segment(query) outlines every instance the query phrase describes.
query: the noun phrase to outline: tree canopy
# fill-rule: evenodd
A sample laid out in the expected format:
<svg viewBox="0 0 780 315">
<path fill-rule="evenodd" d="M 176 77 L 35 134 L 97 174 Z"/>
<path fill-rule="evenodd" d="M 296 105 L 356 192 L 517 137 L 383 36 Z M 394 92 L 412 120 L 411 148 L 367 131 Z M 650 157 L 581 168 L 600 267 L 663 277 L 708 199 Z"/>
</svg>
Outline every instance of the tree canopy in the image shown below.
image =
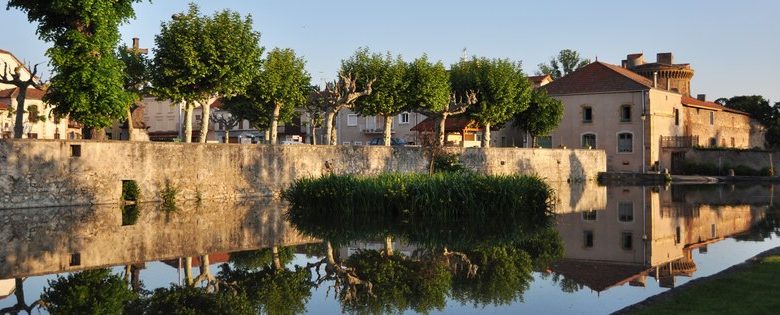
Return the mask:
<svg viewBox="0 0 780 315">
<path fill-rule="evenodd" d="M 498 126 L 513 118 L 515 114 L 525 110 L 528 106 L 531 94 L 532 86 L 523 72 L 520 63 L 502 59 L 473 58 L 472 60 L 465 60 L 453 65 L 451 69 L 451 80 L 454 91 L 460 95 L 464 95 L 471 91 L 477 91 L 477 100 L 475 105 L 471 107 L 470 115 L 484 128 L 483 147 L 490 147 L 490 128 Z"/>
<path fill-rule="evenodd" d="M 581 58 L 577 51 L 569 49 L 565 49 L 560 51 L 557 57 L 551 57 L 549 64 L 541 63 L 538 66 L 539 68 L 537 72 L 538 75 L 550 75 L 554 81 L 592 62 L 586 58 Z"/>
<path fill-rule="evenodd" d="M 289 122 L 296 112 L 296 108 L 302 107 L 307 101 L 308 93 L 310 89 L 310 76 L 305 69 L 305 61 L 301 58 L 296 56 L 292 49 L 282 49 L 276 48 L 269 52 L 263 63 L 257 85 L 250 87 L 251 92 L 246 90 L 246 95 L 254 95 L 258 105 L 268 108 L 271 115 L 271 143 L 276 143 L 278 122 Z"/>
<path fill-rule="evenodd" d="M 243 92 L 258 75 L 257 71 L 263 49 L 259 45 L 260 33 L 253 31 L 251 15 L 244 18 L 237 13 L 227 10 L 215 13 L 212 17 L 203 15 L 195 4 L 191 4 L 188 12 L 174 15 L 171 21 L 162 23 L 160 33 L 155 38 L 153 77 L 154 92 L 160 99 L 168 99 L 176 103 L 185 103 L 188 111 L 185 128 L 191 128 L 191 110 L 197 102 L 203 107 L 203 117 L 201 129 L 201 142 L 205 142 L 205 133 L 208 127 L 209 111 L 208 101 L 213 97 L 234 95 Z M 190 137 L 190 129 L 185 136 Z"/>
<path fill-rule="evenodd" d="M 125 305 L 135 297 L 134 293 L 129 289 L 121 276 L 112 273 L 107 269 L 97 269 L 75 273 L 65 276 L 58 276 L 56 280 L 48 280 L 49 287 L 45 288 L 41 298 L 48 311 L 53 314 L 121 314 Z"/>
<path fill-rule="evenodd" d="M 371 87 L 372 91 L 370 95 L 357 99 L 354 104 L 353 110 L 363 116 L 381 116 L 385 117 L 384 138 L 384 144 L 388 147 L 391 143 L 391 133 L 393 116 L 398 114 L 409 108 L 408 91 L 409 82 L 406 78 L 407 66 L 400 56 L 393 56 L 389 52 L 384 55 L 369 52 L 367 48 L 361 48 L 350 58 L 342 61 L 340 73 L 345 74 L 351 74 L 358 78 L 376 78 Z M 358 88 L 365 88 L 365 83 L 358 83 Z"/>
<path fill-rule="evenodd" d="M 529 106 L 526 110 L 520 112 L 515 115 L 515 126 L 529 133 L 532 139 L 532 146 L 535 146 L 535 137 L 539 135 L 544 135 L 555 129 L 559 124 L 563 117 L 564 108 L 562 102 L 547 95 L 545 89 L 534 89 L 531 94 L 531 98 Z"/>
<path fill-rule="evenodd" d="M 135 16 L 132 5 L 141 0 L 114 0 L 76 1 L 54 0 L 47 1 L 29 0 L 9 0 L 8 8 L 17 8 L 27 13 L 29 21 L 38 23 L 37 33 L 41 39 L 54 44 L 47 51 L 53 73 L 44 101 L 55 106 L 55 113 L 62 116 L 67 115 L 88 127 L 97 128 L 109 126 L 116 119 L 124 117 L 133 99 L 132 95 L 123 89 L 124 84 L 123 63 L 115 56 L 115 50 L 120 38 L 118 26 Z"/>
</svg>

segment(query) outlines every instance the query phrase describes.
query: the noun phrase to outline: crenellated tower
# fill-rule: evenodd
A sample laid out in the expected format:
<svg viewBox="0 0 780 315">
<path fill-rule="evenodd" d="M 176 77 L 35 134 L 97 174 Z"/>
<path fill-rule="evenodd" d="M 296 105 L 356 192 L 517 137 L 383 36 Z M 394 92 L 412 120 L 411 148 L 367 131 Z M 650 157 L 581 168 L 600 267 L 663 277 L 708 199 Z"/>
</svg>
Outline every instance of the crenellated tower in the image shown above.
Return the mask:
<svg viewBox="0 0 780 315">
<path fill-rule="evenodd" d="M 694 71 L 689 64 L 674 64 L 673 59 L 673 54 L 669 52 L 665 53 L 658 53 L 657 58 L 655 63 L 645 63 L 643 54 L 641 53 L 627 55 L 627 59 L 622 61 L 622 66 L 653 81 L 656 88 L 676 92 L 686 96 L 690 96 L 691 89 L 690 82 L 694 74 Z"/>
</svg>

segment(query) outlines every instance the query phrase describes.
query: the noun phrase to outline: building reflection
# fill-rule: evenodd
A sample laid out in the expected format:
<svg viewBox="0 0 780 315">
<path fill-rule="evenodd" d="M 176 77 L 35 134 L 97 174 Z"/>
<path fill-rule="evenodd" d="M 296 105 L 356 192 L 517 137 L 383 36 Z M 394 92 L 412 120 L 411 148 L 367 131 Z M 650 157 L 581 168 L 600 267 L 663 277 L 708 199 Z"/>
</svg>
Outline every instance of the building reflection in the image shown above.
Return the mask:
<svg viewBox="0 0 780 315">
<path fill-rule="evenodd" d="M 551 271 L 598 292 L 627 283 L 632 286 L 645 286 L 648 277 L 656 278 L 661 287 L 670 288 L 675 286 L 675 279 L 682 276 L 692 276 L 696 271 L 696 265 L 692 253 L 695 249 L 704 254 L 708 250 L 707 245 L 731 237 L 748 233 L 751 228 L 763 220 L 774 198 L 774 186 L 755 186 L 712 185 L 706 186 L 674 185 L 669 187 L 615 186 L 583 189 L 572 185 L 573 193 L 561 193 L 562 203 L 558 208 L 557 228 L 565 245 L 565 258 L 551 265 Z M 577 200 L 581 203 L 574 204 L 566 201 Z M 581 195 L 575 199 L 570 196 Z"/>
</svg>

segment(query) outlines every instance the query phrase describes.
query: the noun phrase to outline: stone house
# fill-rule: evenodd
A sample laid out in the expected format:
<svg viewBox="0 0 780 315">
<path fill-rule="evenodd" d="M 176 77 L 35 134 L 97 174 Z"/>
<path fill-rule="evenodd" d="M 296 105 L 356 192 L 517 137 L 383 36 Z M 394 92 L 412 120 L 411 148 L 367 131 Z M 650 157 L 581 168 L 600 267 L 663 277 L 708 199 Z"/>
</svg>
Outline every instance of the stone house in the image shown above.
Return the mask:
<svg viewBox="0 0 780 315">
<path fill-rule="evenodd" d="M 567 147 L 601 149 L 607 152 L 607 167 L 609 171 L 628 172 L 644 172 L 678 167 L 684 157 L 674 154 L 678 149 L 715 144 L 721 146 L 748 148 L 754 146 L 757 132 L 747 114 L 727 108 L 715 103 L 692 98 L 688 94 L 693 71 L 688 64 L 673 64 L 671 53 L 659 54 L 657 63 L 644 64 L 641 54 L 630 54 L 622 67 L 597 61 L 545 86 L 548 94 L 562 101 L 564 105 L 564 117 L 558 128 L 548 136 L 540 137 L 538 141 L 552 147 Z"/>
</svg>

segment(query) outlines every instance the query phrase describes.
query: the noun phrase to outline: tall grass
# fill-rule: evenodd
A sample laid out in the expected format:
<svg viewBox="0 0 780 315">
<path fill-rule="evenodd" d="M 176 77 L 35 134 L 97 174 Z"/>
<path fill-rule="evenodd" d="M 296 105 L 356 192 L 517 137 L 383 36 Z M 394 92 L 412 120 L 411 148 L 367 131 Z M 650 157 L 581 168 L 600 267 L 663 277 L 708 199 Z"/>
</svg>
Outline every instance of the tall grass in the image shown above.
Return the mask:
<svg viewBox="0 0 780 315">
<path fill-rule="evenodd" d="M 464 173 L 438 173 L 433 175 L 389 173 L 377 176 L 330 175 L 319 178 L 304 178 L 297 181 L 288 189 L 283 192 L 283 197 L 290 202 L 289 219 L 298 229 L 307 234 L 332 240 L 352 240 L 378 237 L 389 234 L 403 237 L 418 243 L 446 243 L 451 246 L 460 243 L 481 240 L 493 242 L 506 239 L 516 240 L 537 229 L 550 226 L 554 199 L 552 189 L 539 178 L 526 176 L 489 176 Z"/>
</svg>

